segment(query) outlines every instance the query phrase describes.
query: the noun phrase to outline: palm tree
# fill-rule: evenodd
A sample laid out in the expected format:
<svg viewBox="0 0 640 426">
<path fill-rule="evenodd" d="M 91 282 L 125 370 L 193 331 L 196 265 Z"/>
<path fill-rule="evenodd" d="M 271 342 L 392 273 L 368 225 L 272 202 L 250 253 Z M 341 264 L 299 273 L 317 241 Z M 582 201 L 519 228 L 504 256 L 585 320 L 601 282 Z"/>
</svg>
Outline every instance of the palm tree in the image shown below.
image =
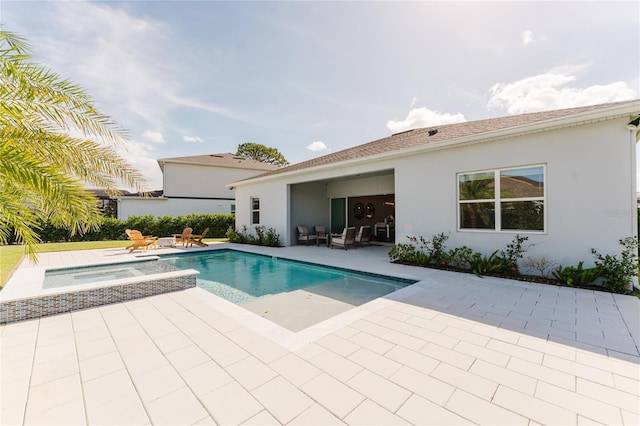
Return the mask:
<svg viewBox="0 0 640 426">
<path fill-rule="evenodd" d="M 143 181 L 139 173 L 116 154 L 114 147 L 126 145 L 126 134 L 108 117 L 98 112 L 87 92 L 37 63 L 31 62 L 31 48 L 22 37 L 6 31 L 0 25 L 0 243 L 5 244 L 13 231 L 17 240 L 24 243 L 25 253 L 37 262 L 36 245 L 39 241 L 39 224 L 48 220 L 52 225 L 67 227 L 72 235 L 100 227 L 101 214 L 95 198 L 86 188 L 92 186 L 104 188 L 113 194 L 117 193 L 117 185 L 125 185 L 142 192 Z"/>
</svg>

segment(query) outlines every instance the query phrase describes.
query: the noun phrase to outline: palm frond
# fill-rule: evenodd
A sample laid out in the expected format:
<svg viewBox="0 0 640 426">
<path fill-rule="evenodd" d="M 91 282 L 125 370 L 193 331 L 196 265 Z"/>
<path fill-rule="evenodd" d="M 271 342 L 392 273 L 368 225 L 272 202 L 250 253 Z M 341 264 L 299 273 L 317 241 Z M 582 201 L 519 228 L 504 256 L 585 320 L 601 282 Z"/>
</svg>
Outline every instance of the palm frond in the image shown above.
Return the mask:
<svg viewBox="0 0 640 426">
<path fill-rule="evenodd" d="M 111 118 L 98 112 L 97 108 L 92 104 L 90 95 L 81 87 L 61 78 L 58 74 L 35 63 L 27 62 L 30 56 L 24 42 L 11 33 L 0 31 L 0 94 L 0 123 L 32 130 L 41 129 L 51 124 L 67 131 L 75 128 L 83 132 L 88 138 L 95 137 L 115 143 L 123 143 L 126 138 L 126 132 L 122 129 L 116 128 L 115 123 Z"/>
<path fill-rule="evenodd" d="M 10 232 L 14 232 L 18 240 L 24 242 L 26 251 L 35 261 L 39 222 L 44 219 L 55 225 L 66 227 L 73 234 L 77 232 L 83 233 L 99 225 L 101 218 L 95 197 L 85 189 L 88 183 L 114 193 L 119 185 L 126 185 L 142 191 L 144 182 L 140 174 L 116 154 L 112 146 L 126 143 L 126 132 L 116 126 L 111 118 L 100 113 L 85 90 L 36 63 L 31 62 L 30 47 L 22 37 L 7 31 L 0 25 L 0 243 L 7 242 Z M 73 131 L 79 131 L 83 137 L 75 138 L 68 135 Z"/>
</svg>

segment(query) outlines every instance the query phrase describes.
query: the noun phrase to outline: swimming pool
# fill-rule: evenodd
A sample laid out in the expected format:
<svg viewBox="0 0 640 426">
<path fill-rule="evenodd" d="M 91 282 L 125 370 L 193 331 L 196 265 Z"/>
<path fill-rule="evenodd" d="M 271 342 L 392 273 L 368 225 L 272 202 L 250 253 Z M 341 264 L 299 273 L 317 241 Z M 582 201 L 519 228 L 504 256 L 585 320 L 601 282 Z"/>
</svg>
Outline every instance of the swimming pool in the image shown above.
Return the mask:
<svg viewBox="0 0 640 426">
<path fill-rule="evenodd" d="M 31 289 L 32 297 L 1 301 L 0 323 L 32 318 L 174 291 L 197 287 L 219 297 L 210 300 L 218 309 L 240 309 L 237 315 L 244 316 L 249 311 L 291 331 L 297 332 L 365 304 L 370 308 L 369 302 L 382 303 L 382 297 L 415 283 L 411 280 L 361 272 L 231 249 L 224 248 L 201 252 L 154 256 L 144 260 L 47 270 L 43 272 L 44 279 Z"/>
<path fill-rule="evenodd" d="M 180 269 L 195 269 L 199 271 L 198 286 L 233 302 L 238 304 L 264 296 L 311 288 L 355 304 L 359 304 L 392 292 L 416 282 L 411 280 L 353 271 L 257 254 L 247 253 L 234 250 L 218 250 L 211 252 L 161 257 L 162 261 Z"/>
</svg>

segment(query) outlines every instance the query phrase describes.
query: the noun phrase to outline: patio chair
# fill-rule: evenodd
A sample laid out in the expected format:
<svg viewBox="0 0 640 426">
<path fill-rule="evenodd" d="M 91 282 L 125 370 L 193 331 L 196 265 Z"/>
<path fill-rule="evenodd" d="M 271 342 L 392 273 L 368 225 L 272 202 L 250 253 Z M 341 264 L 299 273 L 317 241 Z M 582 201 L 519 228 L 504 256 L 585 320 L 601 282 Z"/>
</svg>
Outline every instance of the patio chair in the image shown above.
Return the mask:
<svg viewBox="0 0 640 426">
<path fill-rule="evenodd" d="M 182 243 L 185 247 L 190 240 L 192 235 L 192 228 L 188 227 L 183 230 L 182 234 L 175 234 L 171 235 L 176 239 L 176 244 Z"/>
<path fill-rule="evenodd" d="M 131 231 L 130 229 L 126 229 L 125 232 L 127 236 L 128 239 L 131 240 Z M 133 243 L 128 246 L 124 248 L 128 250 L 132 247 L 133 247 Z"/>
<path fill-rule="evenodd" d="M 358 245 L 363 246 L 366 242 L 366 244 L 371 245 L 370 239 L 371 233 L 371 226 L 361 226 L 358 231 L 355 237 L 355 245 L 358 246 Z"/>
<path fill-rule="evenodd" d="M 332 237 L 331 242 L 331 246 L 330 244 L 331 250 L 335 246 L 341 247 L 347 250 L 349 245 L 353 246 L 355 249 L 355 243 L 356 227 L 349 227 L 344 229 L 341 235 Z"/>
<path fill-rule="evenodd" d="M 127 236 L 127 238 L 131 240 L 132 239 L 131 236 L 132 233 L 141 234 L 141 232 L 136 230 L 126 229 L 125 228 L 125 233 Z M 157 237 L 148 235 L 147 236 L 143 236 L 143 238 L 154 239 L 158 240 L 157 239 Z M 133 246 L 133 244 L 131 245 L 126 247 L 126 249 L 128 249 Z"/>
<path fill-rule="evenodd" d="M 312 241 L 316 240 L 317 235 L 310 234 L 307 227 L 305 226 L 297 226 L 298 238 L 298 244 L 305 243 L 307 246 Z"/>
<path fill-rule="evenodd" d="M 205 228 L 205 229 L 202 234 L 198 235 L 194 234 L 191 234 L 191 235 L 188 242 L 188 246 L 193 246 L 191 245 L 195 244 L 201 247 L 206 247 L 209 245 L 201 240 L 203 240 L 207 234 L 209 230 L 209 228 Z"/>
<path fill-rule="evenodd" d="M 141 250 L 146 251 L 148 247 L 153 246 L 158 247 L 156 237 L 143 236 L 139 231 L 134 230 L 130 230 L 127 234 L 129 235 L 129 239 L 133 242 L 129 247 L 129 254 L 138 249 L 143 249 Z"/>
<path fill-rule="evenodd" d="M 125 234 L 126 234 L 128 239 L 131 240 L 131 233 L 134 232 L 140 232 L 138 231 L 129 229 L 125 229 Z M 148 238 L 152 239 L 157 237 L 151 236 L 143 236 L 144 238 Z M 133 243 L 128 246 L 124 248 L 126 249 L 130 249 L 132 246 L 133 248 Z"/>
<path fill-rule="evenodd" d="M 329 241 L 329 235 L 328 235 L 324 226 L 315 226 L 314 229 L 316 233 L 316 245 L 319 246 L 319 242 L 324 239 L 325 244 L 328 245 Z"/>
</svg>

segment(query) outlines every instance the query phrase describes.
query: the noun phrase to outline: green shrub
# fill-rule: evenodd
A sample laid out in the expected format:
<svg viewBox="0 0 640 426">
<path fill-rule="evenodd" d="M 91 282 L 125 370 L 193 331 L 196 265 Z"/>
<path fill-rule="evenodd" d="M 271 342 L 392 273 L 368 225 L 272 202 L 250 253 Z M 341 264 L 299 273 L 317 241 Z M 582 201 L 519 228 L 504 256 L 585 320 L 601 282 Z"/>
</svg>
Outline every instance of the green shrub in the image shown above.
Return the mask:
<svg viewBox="0 0 640 426">
<path fill-rule="evenodd" d="M 249 233 L 246 225 L 243 225 L 242 230 L 240 231 L 233 227 L 229 227 L 226 232 L 226 235 L 230 242 L 242 244 L 248 244 L 277 247 L 281 247 L 280 235 L 276 232 L 275 228 L 269 228 L 268 230 L 263 226 L 255 226 L 256 235 L 251 234 Z"/>
<path fill-rule="evenodd" d="M 265 245 L 265 226 L 255 226 L 256 237 L 256 241 L 258 245 Z"/>
<path fill-rule="evenodd" d="M 466 270 L 471 269 L 469 259 L 473 254 L 473 250 L 466 246 L 452 248 L 447 254 L 447 262 L 452 266 L 459 269 Z"/>
<path fill-rule="evenodd" d="M 638 238 L 634 236 L 619 240 L 619 242 L 623 249 L 620 256 L 608 255 L 599 254 L 595 249 L 591 249 L 592 254 L 596 257 L 595 265 L 602 270 L 602 276 L 604 279 L 602 285 L 610 291 L 618 293 L 623 293 L 628 290 L 633 278 L 637 276 L 638 272 L 638 249 L 639 245 Z"/>
<path fill-rule="evenodd" d="M 238 240 L 238 235 L 237 231 L 234 227 L 230 226 L 227 230 L 225 234 L 229 241 L 230 242 L 237 242 Z"/>
<path fill-rule="evenodd" d="M 145 235 L 153 235 L 159 237 L 182 233 L 185 227 L 192 227 L 195 233 L 202 233 L 205 228 L 209 228 L 208 237 L 217 238 L 224 237 L 227 229 L 235 224 L 235 216 L 231 214 L 194 214 L 183 216 L 163 216 L 156 218 L 150 215 L 142 216 L 130 216 L 126 221 L 109 217 L 103 218 L 99 228 L 90 230 L 83 234 L 78 234 L 71 236 L 67 229 L 56 226 L 49 221 L 40 220 L 34 227 L 37 229 L 42 242 L 96 241 L 126 239 L 125 229 L 137 229 Z M 16 243 L 15 235 L 12 229 L 8 229 L 8 243 Z"/>
<path fill-rule="evenodd" d="M 583 263 L 581 260 L 577 267 L 571 266 L 564 267 L 560 266 L 552 271 L 553 276 L 559 281 L 570 286 L 575 285 L 582 286 L 592 284 L 595 280 L 601 276 L 602 272 L 601 268 L 597 267 L 593 268 L 583 268 Z"/>
<path fill-rule="evenodd" d="M 265 236 L 265 245 L 275 247 L 281 247 L 282 245 L 281 243 L 279 234 L 276 232 L 275 228 L 269 228 L 266 233 Z"/>
<path fill-rule="evenodd" d="M 428 255 L 421 251 L 415 246 L 411 244 L 404 244 L 400 243 L 393 246 L 389 251 L 388 255 L 392 261 L 399 261 L 401 262 L 419 265 L 426 265 L 430 263 Z"/>
<path fill-rule="evenodd" d="M 503 261 L 503 272 L 509 275 L 520 275 L 518 264 L 519 259 L 522 259 L 527 249 L 522 246 L 523 243 L 528 240 L 528 236 L 521 236 L 517 234 L 509 244 L 507 244 L 506 249 L 501 251 L 501 257 Z"/>
<path fill-rule="evenodd" d="M 447 253 L 445 249 L 445 243 L 448 238 L 448 235 L 441 233 L 435 235 L 429 240 L 428 240 L 421 236 L 417 237 L 408 237 L 411 242 L 415 244 L 419 244 L 419 247 L 425 255 L 425 256 L 416 255 L 428 264 L 445 265 L 447 258 Z"/>
<path fill-rule="evenodd" d="M 129 216 L 125 221 L 125 229 L 131 229 L 140 231 L 144 235 L 152 235 L 157 236 L 155 226 L 155 217 L 151 215 L 147 215 L 143 216 Z M 183 232 L 181 230 L 176 232 Z"/>
<path fill-rule="evenodd" d="M 156 218 L 154 225 L 154 231 L 152 234 L 156 236 L 169 236 L 173 234 L 181 233 L 186 227 L 184 224 L 184 218 L 164 215 Z M 199 232 L 198 230 L 193 232 Z"/>
<path fill-rule="evenodd" d="M 498 249 L 488 256 L 485 256 L 478 252 L 473 253 L 468 259 L 471 270 L 476 276 L 481 277 L 490 273 L 502 272 L 505 268 L 505 262 L 503 258 L 498 255 Z"/>
</svg>

